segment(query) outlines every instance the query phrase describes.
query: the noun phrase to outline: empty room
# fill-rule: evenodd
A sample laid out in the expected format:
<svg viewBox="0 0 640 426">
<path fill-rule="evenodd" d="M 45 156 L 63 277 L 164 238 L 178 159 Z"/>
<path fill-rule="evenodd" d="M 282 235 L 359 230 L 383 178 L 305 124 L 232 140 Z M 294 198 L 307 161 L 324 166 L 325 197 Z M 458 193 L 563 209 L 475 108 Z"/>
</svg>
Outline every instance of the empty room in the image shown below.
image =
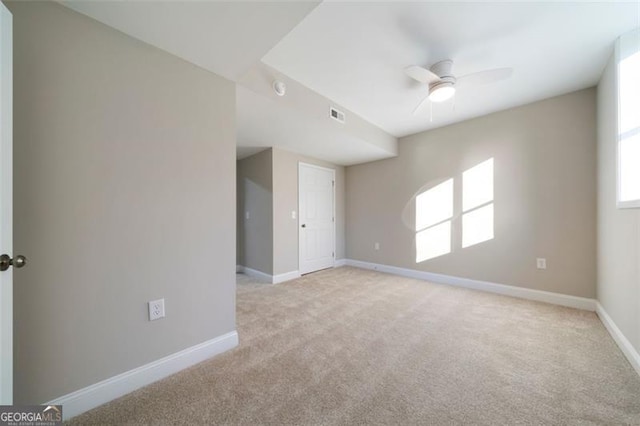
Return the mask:
<svg viewBox="0 0 640 426">
<path fill-rule="evenodd" d="M 144 1 L 0 1 L 0 425 L 62 424 L 381 425 L 640 424 L 640 2 L 541 2 Z"/>
</svg>

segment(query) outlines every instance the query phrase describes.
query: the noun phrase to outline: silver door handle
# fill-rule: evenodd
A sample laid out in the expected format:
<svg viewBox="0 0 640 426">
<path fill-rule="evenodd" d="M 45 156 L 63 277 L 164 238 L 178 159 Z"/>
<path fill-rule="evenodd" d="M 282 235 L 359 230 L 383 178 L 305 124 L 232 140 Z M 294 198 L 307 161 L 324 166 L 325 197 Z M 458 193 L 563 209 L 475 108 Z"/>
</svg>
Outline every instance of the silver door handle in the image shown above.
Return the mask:
<svg viewBox="0 0 640 426">
<path fill-rule="evenodd" d="M 302 228 L 306 228 L 306 224 L 302 224 L 301 226 Z"/>
</svg>

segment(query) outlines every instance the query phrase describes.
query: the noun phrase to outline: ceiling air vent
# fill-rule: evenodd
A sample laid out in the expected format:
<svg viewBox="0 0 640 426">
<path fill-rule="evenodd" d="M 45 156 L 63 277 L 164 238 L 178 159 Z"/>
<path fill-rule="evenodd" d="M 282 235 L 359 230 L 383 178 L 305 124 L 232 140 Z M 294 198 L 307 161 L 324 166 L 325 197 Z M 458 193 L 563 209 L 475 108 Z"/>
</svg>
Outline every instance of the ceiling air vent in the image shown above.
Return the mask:
<svg viewBox="0 0 640 426">
<path fill-rule="evenodd" d="M 331 107 L 330 108 L 330 117 L 337 121 L 341 123 L 345 123 L 345 113 L 336 109 L 337 108 Z"/>
</svg>

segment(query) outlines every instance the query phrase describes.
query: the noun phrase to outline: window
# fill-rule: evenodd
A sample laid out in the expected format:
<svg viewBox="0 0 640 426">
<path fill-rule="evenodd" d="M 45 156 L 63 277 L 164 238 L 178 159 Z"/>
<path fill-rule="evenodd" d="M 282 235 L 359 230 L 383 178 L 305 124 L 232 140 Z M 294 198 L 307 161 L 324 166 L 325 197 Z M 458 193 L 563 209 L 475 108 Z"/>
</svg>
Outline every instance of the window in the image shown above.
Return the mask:
<svg viewBox="0 0 640 426">
<path fill-rule="evenodd" d="M 462 247 L 465 248 L 494 238 L 493 177 L 493 157 L 463 172 L 462 179 L 462 204 L 463 208 L 462 223 Z"/>
<path fill-rule="evenodd" d="M 444 182 L 420 194 L 416 198 L 416 262 L 420 262 L 440 256 L 451 252 L 451 220 L 453 216 L 453 179 L 449 179 Z"/>
<path fill-rule="evenodd" d="M 618 158 L 617 177 L 617 204 L 619 208 L 640 208 L 640 56 L 640 28 L 619 38 L 616 47 L 616 54 L 618 86 L 618 137 L 617 154 Z"/>
</svg>

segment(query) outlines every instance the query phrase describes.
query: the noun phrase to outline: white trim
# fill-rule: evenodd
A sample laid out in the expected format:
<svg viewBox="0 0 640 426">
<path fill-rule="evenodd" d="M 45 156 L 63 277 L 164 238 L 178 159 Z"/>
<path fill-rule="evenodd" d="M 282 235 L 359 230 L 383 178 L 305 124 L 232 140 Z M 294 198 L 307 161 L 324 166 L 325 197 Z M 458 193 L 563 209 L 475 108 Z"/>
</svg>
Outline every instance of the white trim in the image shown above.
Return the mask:
<svg viewBox="0 0 640 426">
<path fill-rule="evenodd" d="M 241 270 L 238 272 L 241 272 L 248 276 L 261 281 L 265 281 L 269 283 L 271 283 L 273 279 L 273 276 L 260 271 L 243 266 L 240 266 Z"/>
<path fill-rule="evenodd" d="M 342 258 L 344 259 L 339 259 L 334 262 L 334 267 L 336 268 L 344 266 L 348 265 L 347 264 L 347 259 L 346 259 Z"/>
<path fill-rule="evenodd" d="M 635 29 L 618 37 L 615 43 L 614 57 L 615 59 L 615 75 L 614 79 L 615 83 L 616 112 L 617 118 L 616 131 L 616 207 L 620 209 L 640 208 L 640 199 L 625 200 L 621 200 L 622 170 L 621 164 L 622 158 L 620 151 L 620 146 L 623 139 L 633 135 L 638 129 L 634 129 L 621 134 L 621 119 L 622 115 L 620 93 L 620 64 L 623 59 L 638 52 L 640 48 L 640 29 Z"/>
<path fill-rule="evenodd" d="M 314 164 L 301 161 L 299 161 L 298 164 L 299 166 L 302 165 L 321 170 L 328 171 L 333 171 L 335 174 L 335 170 L 334 168 L 322 166 Z"/>
<path fill-rule="evenodd" d="M 297 270 L 295 271 L 291 271 L 286 273 L 275 275 L 272 278 L 271 282 L 274 284 L 282 283 L 283 282 L 292 280 L 300 277 L 302 275 Z"/>
<path fill-rule="evenodd" d="M 238 345 L 238 333 L 233 331 L 147 364 L 89 386 L 45 403 L 43 405 L 63 405 L 64 421 L 98 406 L 113 400 L 198 363 L 233 348 Z"/>
<path fill-rule="evenodd" d="M 598 316 L 611 336 L 636 372 L 640 375 L 640 355 L 630 342 L 624 335 L 604 309 L 605 308 L 597 301 L 596 312 Z"/>
<path fill-rule="evenodd" d="M 276 284 L 295 279 L 300 277 L 301 275 L 298 270 L 276 275 L 272 275 L 253 269 L 245 267 L 241 265 L 237 265 L 237 272 L 242 273 L 255 279 L 269 283 Z"/>
<path fill-rule="evenodd" d="M 0 142 L 0 249 L 0 253 L 4 253 L 14 256 L 18 254 L 13 251 L 13 125 L 13 23 L 11 14 L 4 4 L 0 3 Z M 0 405 L 11 405 L 13 401 L 13 370 L 14 366 L 13 329 L 13 267 L 1 273 L 0 280 Z"/>
<path fill-rule="evenodd" d="M 409 269 L 349 259 L 345 259 L 347 265 L 365 269 L 376 270 L 387 273 L 444 284 L 484 291 L 520 298 L 538 301 L 585 310 L 592 311 L 596 311 L 596 300 L 592 299 L 556 293 L 488 282 Z"/>
<path fill-rule="evenodd" d="M 640 200 L 630 200 L 628 201 L 617 201 L 616 207 L 619 209 L 625 209 L 640 208 Z"/>
</svg>

